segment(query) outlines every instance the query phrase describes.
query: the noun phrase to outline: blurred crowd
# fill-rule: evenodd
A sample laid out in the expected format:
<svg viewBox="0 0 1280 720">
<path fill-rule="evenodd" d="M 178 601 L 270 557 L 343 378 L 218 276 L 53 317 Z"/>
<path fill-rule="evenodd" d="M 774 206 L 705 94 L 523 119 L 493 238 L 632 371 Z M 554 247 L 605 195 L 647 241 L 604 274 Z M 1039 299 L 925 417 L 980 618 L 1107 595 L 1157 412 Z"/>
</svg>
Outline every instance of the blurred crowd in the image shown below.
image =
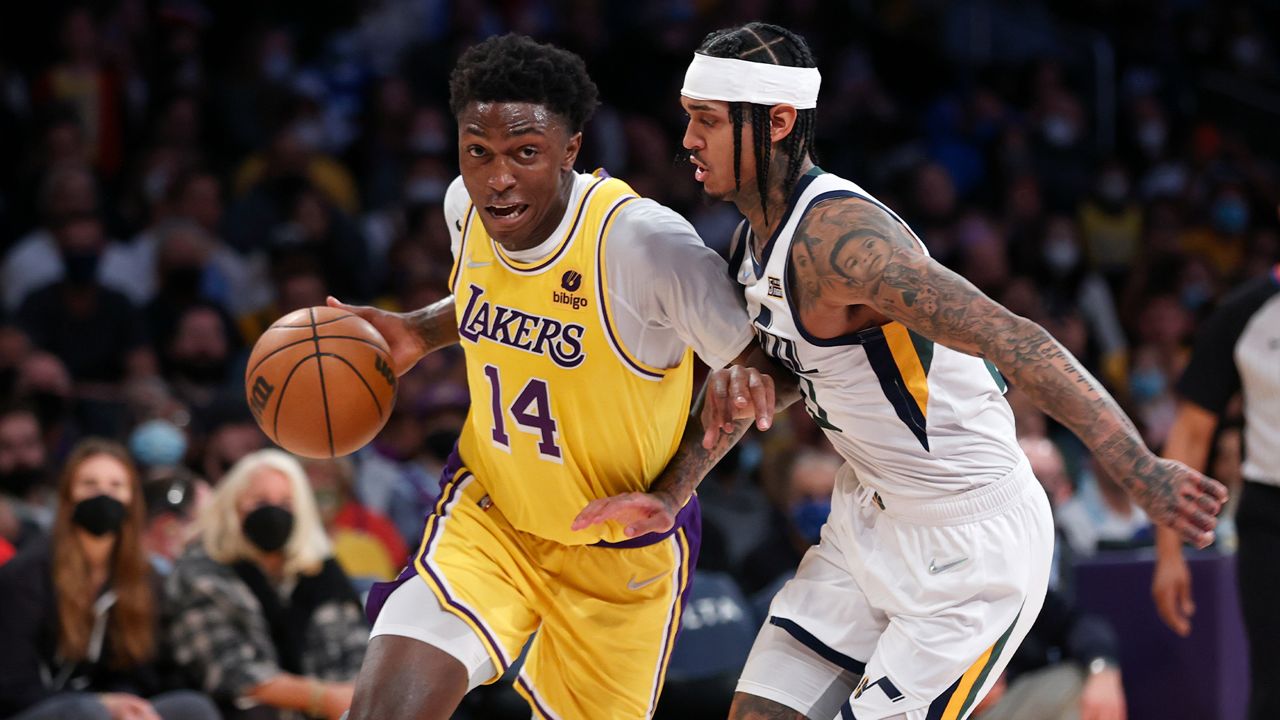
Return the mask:
<svg viewBox="0 0 1280 720">
<path fill-rule="evenodd" d="M 459 352 L 433 354 L 402 379 L 391 421 L 372 444 L 347 459 L 300 464 L 272 453 L 244 403 L 243 372 L 248 349 L 275 317 L 334 297 L 404 311 L 442 298 L 452 260 L 439 201 L 456 172 L 455 130 L 447 106 L 447 74 L 461 49 L 495 32 L 524 32 L 582 54 L 604 101 L 588 127 L 580 168 L 600 167 L 690 218 L 709 246 L 723 252 L 738 216 L 731 205 L 703 203 L 680 150 L 679 85 L 691 51 L 708 30 L 756 19 L 776 21 L 806 36 L 824 74 L 817 133 L 820 166 L 857 181 L 903 215 L 938 258 L 1015 311 L 1043 324 L 1112 390 L 1156 449 L 1164 442 L 1177 403 L 1172 391 L 1197 325 L 1226 289 L 1280 261 L 1273 102 L 1280 85 L 1280 15 L 1265 2 L 869 2 L 666 0 L 618 4 L 594 0 L 367 0 L 353 3 L 103 0 L 87 3 L 6 4 L 0 10 L 0 271 L 0 558 L 44 557 L 22 571 L 50 576 L 59 592 L 70 587 L 57 565 L 78 522 L 85 448 L 124 467 L 123 520 L 163 588 L 145 610 L 166 616 L 151 648 L 107 643 L 132 662 L 164 659 L 179 682 L 130 684 L 136 694 L 183 687 L 207 692 L 227 713 L 252 711 L 234 702 L 278 675 L 313 680 L 292 708 L 322 717 L 358 669 L 359 592 L 400 570 L 438 493 L 437 478 L 465 416 L 468 400 Z M 819 534 L 839 461 L 802 410 L 766 434 L 751 434 L 702 486 L 708 540 L 667 692 L 717 712 L 731 691 L 691 691 L 735 674 L 770 596 Z M 1097 472 L 1079 442 L 1012 391 L 1019 432 L 1055 508 L 1062 542 L 1055 585 L 1068 600 L 1073 559 L 1151 543 L 1151 525 L 1112 479 Z M 43 644 L 60 690 L 90 687 L 101 679 L 72 668 L 103 660 L 81 627 L 74 647 Z M 259 507 L 282 510 L 256 522 L 295 544 L 280 567 L 257 567 L 246 518 Z M 1240 434 L 1229 421 L 1217 439 L 1211 473 L 1231 486 L 1239 484 Z M 318 637 L 288 617 L 291 602 L 336 624 Z M 0 717 L 27 706 L 6 680 L 0 681 Z M 229 629 L 237 607 L 253 607 L 257 620 Z M 207 582 L 219 571 L 233 581 L 222 591 Z M 0 617 L 9 616 L 10 595 L 0 593 Z M 281 482 L 247 482 L 257 472 Z"/>
</svg>

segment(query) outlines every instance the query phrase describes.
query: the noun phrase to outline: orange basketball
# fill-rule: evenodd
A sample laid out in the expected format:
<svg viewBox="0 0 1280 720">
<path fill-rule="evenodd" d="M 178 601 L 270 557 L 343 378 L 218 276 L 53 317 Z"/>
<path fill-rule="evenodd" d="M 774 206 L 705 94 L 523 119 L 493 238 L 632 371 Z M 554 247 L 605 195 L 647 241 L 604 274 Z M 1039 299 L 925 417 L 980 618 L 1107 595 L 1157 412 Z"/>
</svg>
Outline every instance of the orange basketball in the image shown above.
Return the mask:
<svg viewBox="0 0 1280 720">
<path fill-rule="evenodd" d="M 368 321 L 343 310 L 323 306 L 297 310 L 277 320 L 257 341 L 248 362 L 245 381 L 247 402 L 261 429 L 278 445 L 299 456 L 324 458 L 348 455 L 370 442 L 383 427 L 392 411 L 397 383 L 386 341 Z"/>
</svg>

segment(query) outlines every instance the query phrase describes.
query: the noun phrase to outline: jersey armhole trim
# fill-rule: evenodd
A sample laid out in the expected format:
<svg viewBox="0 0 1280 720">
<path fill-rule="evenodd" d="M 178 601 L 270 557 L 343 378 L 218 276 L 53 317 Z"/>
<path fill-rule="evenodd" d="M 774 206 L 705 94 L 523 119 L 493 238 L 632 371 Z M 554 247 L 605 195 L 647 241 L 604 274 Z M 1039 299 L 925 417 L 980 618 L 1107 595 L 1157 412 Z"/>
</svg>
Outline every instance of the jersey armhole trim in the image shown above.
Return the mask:
<svg viewBox="0 0 1280 720">
<path fill-rule="evenodd" d="M 618 211 L 631 202 L 640 198 L 634 195 L 628 195 L 619 200 L 607 213 L 601 227 L 596 255 L 597 269 L 597 289 L 599 296 L 598 305 L 601 322 L 609 345 L 625 366 L 641 378 L 654 381 L 664 379 L 667 369 L 657 368 L 642 362 L 627 349 L 614 327 L 608 289 L 606 254 L 608 238 Z"/>
<path fill-rule="evenodd" d="M 748 226 L 748 221 L 744 219 L 739 224 L 732 235 L 728 263 L 728 273 L 731 280 L 739 285 L 746 285 L 739 279 L 745 255 L 748 240 L 746 230 Z"/>
<path fill-rule="evenodd" d="M 466 256 L 467 242 L 471 227 L 473 215 L 474 206 L 472 202 L 468 201 L 466 211 L 464 214 L 465 220 L 462 226 L 457 256 L 454 259 L 454 263 L 449 276 L 449 286 L 452 292 L 456 295 L 456 287 L 462 265 Z"/>
</svg>

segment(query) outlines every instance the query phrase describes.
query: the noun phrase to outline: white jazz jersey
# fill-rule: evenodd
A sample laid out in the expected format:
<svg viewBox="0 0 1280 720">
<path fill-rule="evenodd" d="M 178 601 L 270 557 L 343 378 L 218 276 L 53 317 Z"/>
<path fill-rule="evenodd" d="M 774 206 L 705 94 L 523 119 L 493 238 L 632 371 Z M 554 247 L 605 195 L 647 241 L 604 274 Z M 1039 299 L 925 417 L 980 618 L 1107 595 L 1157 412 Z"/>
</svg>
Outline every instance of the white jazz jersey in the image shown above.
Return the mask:
<svg viewBox="0 0 1280 720">
<path fill-rule="evenodd" d="M 1006 386 L 998 371 L 988 362 L 929 341 L 897 322 L 830 339 L 814 337 L 800 323 L 789 266 L 793 236 L 805 213 L 819 201 L 852 196 L 877 205 L 901 222 L 897 215 L 852 182 L 816 168 L 799 180 L 779 229 L 756 258 L 746 222 L 739 227 L 729 268 L 744 287 L 748 308 L 762 348 L 797 375 L 808 411 L 864 484 L 887 495 L 921 499 L 949 495 L 987 485 L 1008 476 L 1024 459 L 1016 440 L 1013 415 L 1003 395 Z"/>
</svg>

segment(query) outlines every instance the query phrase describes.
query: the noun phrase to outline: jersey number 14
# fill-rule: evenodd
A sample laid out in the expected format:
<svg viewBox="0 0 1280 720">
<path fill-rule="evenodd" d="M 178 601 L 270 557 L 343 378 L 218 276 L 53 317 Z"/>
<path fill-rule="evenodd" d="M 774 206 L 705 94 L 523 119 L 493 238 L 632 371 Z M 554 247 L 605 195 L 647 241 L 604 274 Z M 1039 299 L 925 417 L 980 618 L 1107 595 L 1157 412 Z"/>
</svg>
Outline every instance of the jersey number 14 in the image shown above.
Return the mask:
<svg viewBox="0 0 1280 720">
<path fill-rule="evenodd" d="M 517 427 L 522 431 L 539 436 L 538 449 L 540 458 L 556 462 L 562 462 L 562 453 L 557 443 L 558 425 L 552 414 L 548 386 L 545 380 L 538 378 L 531 378 L 506 410 L 502 406 L 501 380 L 498 367 L 491 365 L 484 365 L 484 373 L 489 381 L 491 392 L 491 407 L 494 423 L 491 434 L 494 444 L 507 452 L 511 450 L 510 436 L 507 431 L 506 413 L 508 409 Z"/>
</svg>

